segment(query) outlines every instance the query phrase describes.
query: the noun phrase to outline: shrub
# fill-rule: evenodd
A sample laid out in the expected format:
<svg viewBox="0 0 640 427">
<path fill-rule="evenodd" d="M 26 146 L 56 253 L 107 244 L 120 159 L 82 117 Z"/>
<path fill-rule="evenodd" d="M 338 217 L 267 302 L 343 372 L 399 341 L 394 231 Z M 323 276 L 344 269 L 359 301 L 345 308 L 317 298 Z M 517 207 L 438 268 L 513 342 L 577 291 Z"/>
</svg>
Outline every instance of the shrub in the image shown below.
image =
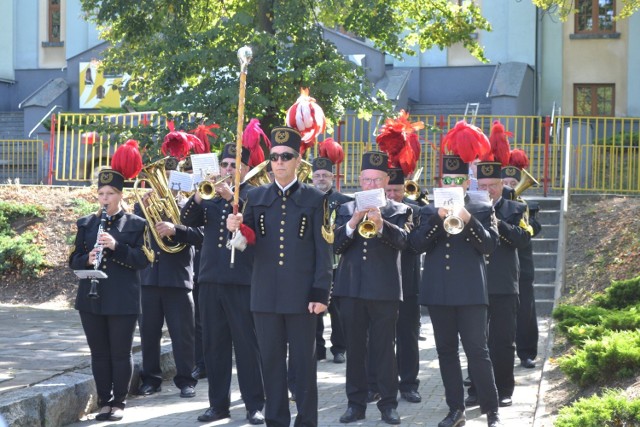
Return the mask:
<svg viewBox="0 0 640 427">
<path fill-rule="evenodd" d="M 81 198 L 77 198 L 72 201 L 72 205 L 74 210 L 74 213 L 81 217 L 97 212 L 100 206 L 96 203 L 89 202 Z"/>
<path fill-rule="evenodd" d="M 34 239 L 34 235 L 30 233 L 24 233 L 19 236 L 0 236 L 0 275 L 13 270 L 28 276 L 37 276 L 47 265 L 41 252 L 38 246 L 33 243 Z"/>
<path fill-rule="evenodd" d="M 603 294 L 595 296 L 594 301 L 595 305 L 600 307 L 612 309 L 617 308 L 623 308 L 640 304 L 640 276 L 631 279 L 616 281 L 612 281 L 611 285 L 607 288 Z"/>
<path fill-rule="evenodd" d="M 569 406 L 560 409 L 559 415 L 554 424 L 555 427 L 616 427 L 621 426 L 632 427 L 636 427 L 640 426 L 640 400 L 637 399 L 630 402 L 616 390 L 604 390 L 603 394 L 580 399 Z"/>
<path fill-rule="evenodd" d="M 601 323 L 603 318 L 608 312 L 606 308 L 591 306 L 577 306 L 565 304 L 557 307 L 553 312 L 553 318 L 557 320 L 557 327 L 562 333 L 566 333 L 569 328 L 578 325 L 595 325 Z"/>
<path fill-rule="evenodd" d="M 11 224 L 21 218 L 36 218 L 43 219 L 45 214 L 44 210 L 41 206 L 29 204 L 20 204 L 0 201 L 0 235 L 7 234 L 11 234 Z"/>
</svg>

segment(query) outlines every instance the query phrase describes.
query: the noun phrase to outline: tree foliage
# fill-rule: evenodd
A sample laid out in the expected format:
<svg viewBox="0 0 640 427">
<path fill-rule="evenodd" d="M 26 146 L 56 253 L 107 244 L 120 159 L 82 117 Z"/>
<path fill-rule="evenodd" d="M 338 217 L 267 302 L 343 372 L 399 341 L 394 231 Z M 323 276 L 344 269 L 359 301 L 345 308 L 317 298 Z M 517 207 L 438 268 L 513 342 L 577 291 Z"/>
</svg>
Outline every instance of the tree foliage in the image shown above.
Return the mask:
<svg viewBox="0 0 640 427">
<path fill-rule="evenodd" d="M 160 111 L 197 111 L 205 114 L 210 122 L 217 122 L 224 129 L 234 129 L 237 120 L 239 73 L 238 49 L 246 44 L 252 47 L 254 57 L 248 67 L 245 112 L 245 118 L 258 117 L 266 130 L 275 124 L 282 124 L 286 109 L 296 101 L 301 87 L 309 87 L 311 94 L 323 108 L 330 124 L 335 123 L 348 108 L 366 116 L 374 111 L 388 111 L 390 104 L 366 79 L 363 71 L 340 54 L 334 45 L 323 38 L 324 28 L 338 28 L 369 41 L 391 55 L 413 54 L 415 45 L 422 50 L 437 46 L 441 48 L 460 42 L 475 56 L 484 61 L 483 51 L 471 34 L 491 28 L 476 6 L 469 4 L 461 7 L 447 0 L 327 0 L 323 2 L 274 0 L 81 0 L 87 19 L 96 23 L 104 40 L 111 42 L 103 63 L 106 71 L 128 73 L 131 77 L 126 87 L 122 88 L 123 94 Z"/>
<path fill-rule="evenodd" d="M 575 12 L 577 8 L 576 4 L 578 0 L 532 0 L 534 5 L 542 9 L 550 11 L 558 15 L 562 21 L 565 21 L 571 13 Z M 622 19 L 627 18 L 640 9 L 640 0 L 618 0 L 619 13 L 614 19 Z"/>
</svg>

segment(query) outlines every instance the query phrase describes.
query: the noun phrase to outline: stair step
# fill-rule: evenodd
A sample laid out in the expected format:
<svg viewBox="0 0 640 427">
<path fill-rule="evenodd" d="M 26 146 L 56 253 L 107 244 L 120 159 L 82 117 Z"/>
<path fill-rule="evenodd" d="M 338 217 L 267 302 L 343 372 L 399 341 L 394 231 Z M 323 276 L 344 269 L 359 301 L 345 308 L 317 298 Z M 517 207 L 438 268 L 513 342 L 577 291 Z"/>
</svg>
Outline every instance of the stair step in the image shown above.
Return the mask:
<svg viewBox="0 0 640 427">
<path fill-rule="evenodd" d="M 559 236 L 559 224 L 542 224 L 541 222 L 542 228 L 538 235 L 536 235 L 536 238 L 548 238 L 557 239 Z"/>
<path fill-rule="evenodd" d="M 552 284 L 534 283 L 534 295 L 536 301 L 541 300 L 546 300 L 550 299 L 553 300 L 555 295 L 555 289 L 556 285 Z"/>
<path fill-rule="evenodd" d="M 535 280 L 539 283 L 555 283 L 556 279 L 556 268 L 547 268 L 543 267 L 541 268 L 535 267 Z"/>
<path fill-rule="evenodd" d="M 546 253 L 557 252 L 558 246 L 558 238 L 540 238 L 536 237 L 532 239 L 532 247 L 534 253 Z"/>
<path fill-rule="evenodd" d="M 541 209 L 538 213 L 536 217 L 541 224 L 548 224 L 555 225 L 559 224 L 560 214 L 560 209 L 553 209 L 543 210 Z"/>
<path fill-rule="evenodd" d="M 536 312 L 537 316 L 546 317 L 550 316 L 553 310 L 554 304 L 554 299 L 543 299 L 541 300 L 536 300 Z"/>
<path fill-rule="evenodd" d="M 533 252 L 533 258 L 534 266 L 537 268 L 555 268 L 557 261 L 557 253 L 553 252 Z"/>
</svg>

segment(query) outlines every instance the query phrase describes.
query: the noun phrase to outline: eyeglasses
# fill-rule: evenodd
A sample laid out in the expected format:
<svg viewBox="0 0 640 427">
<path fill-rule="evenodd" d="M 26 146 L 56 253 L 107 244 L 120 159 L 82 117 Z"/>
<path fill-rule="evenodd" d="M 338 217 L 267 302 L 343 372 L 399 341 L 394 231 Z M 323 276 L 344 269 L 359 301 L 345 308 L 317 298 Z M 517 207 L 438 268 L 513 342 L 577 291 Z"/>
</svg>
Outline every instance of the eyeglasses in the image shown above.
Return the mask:
<svg viewBox="0 0 640 427">
<path fill-rule="evenodd" d="M 236 167 L 236 163 L 234 162 L 230 162 L 222 161 L 220 164 L 220 165 L 222 168 L 226 168 L 230 166 L 230 167 L 235 169 Z"/>
<path fill-rule="evenodd" d="M 291 160 L 299 156 L 297 154 L 285 152 L 286 153 L 279 153 L 281 154 L 275 153 L 271 153 L 269 156 L 270 161 L 275 162 L 279 159 L 286 162 Z"/>
<path fill-rule="evenodd" d="M 493 183 L 487 184 L 478 184 L 478 189 L 481 190 L 496 189 L 501 188 L 503 187 L 503 183 L 500 181 L 498 181 Z"/>
<path fill-rule="evenodd" d="M 312 176 L 313 179 L 329 179 L 333 177 L 333 174 L 315 174 L 315 172 Z"/>
<path fill-rule="evenodd" d="M 374 178 L 368 178 L 360 177 L 360 182 L 363 184 L 369 185 L 372 184 L 379 185 L 381 182 L 382 184 L 383 179 L 382 177 Z"/>
<path fill-rule="evenodd" d="M 442 183 L 446 185 L 450 185 L 453 183 L 457 185 L 462 185 L 467 179 L 467 177 L 461 177 L 463 176 L 456 177 L 452 177 L 446 176 L 442 178 Z"/>
</svg>

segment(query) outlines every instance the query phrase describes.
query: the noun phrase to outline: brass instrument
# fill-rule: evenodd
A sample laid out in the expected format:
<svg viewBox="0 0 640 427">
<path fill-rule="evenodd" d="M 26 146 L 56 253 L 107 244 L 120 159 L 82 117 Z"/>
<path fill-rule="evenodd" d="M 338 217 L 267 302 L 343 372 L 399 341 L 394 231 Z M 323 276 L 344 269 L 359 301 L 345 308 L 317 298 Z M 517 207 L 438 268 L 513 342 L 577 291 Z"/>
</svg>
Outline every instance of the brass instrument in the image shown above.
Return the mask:
<svg viewBox="0 0 640 427">
<path fill-rule="evenodd" d="M 137 178 L 134 184 L 134 192 L 145 217 L 149 224 L 149 228 L 160 249 L 168 253 L 177 253 L 183 250 L 186 246 L 185 244 L 175 243 L 167 244 L 157 232 L 155 226 L 158 222 L 166 221 L 176 224 L 180 224 L 180 211 L 175 200 L 173 195 L 169 189 L 164 166 L 166 157 L 143 168 L 144 178 Z M 147 199 L 148 206 L 144 205 L 142 192 L 138 189 L 142 182 L 146 182 L 153 191 Z M 171 242 L 170 238 L 166 239 Z"/>
<path fill-rule="evenodd" d="M 300 183 L 304 183 L 307 179 L 312 173 L 313 172 L 311 163 L 301 158 L 301 162 L 298 169 L 297 174 L 297 178 Z"/>
<path fill-rule="evenodd" d="M 539 184 L 535 178 L 524 169 L 521 169 L 521 178 L 520 180 L 514 189 L 515 195 L 517 197 L 527 189 L 532 186 L 538 186 Z"/>
<path fill-rule="evenodd" d="M 366 213 L 362 222 L 358 226 L 358 232 L 363 238 L 368 239 L 375 237 L 377 234 L 377 228 L 374 222 L 368 219 Z"/>
<path fill-rule="evenodd" d="M 447 208 L 448 211 L 446 216 L 443 221 L 444 228 L 446 232 L 453 235 L 458 234 L 463 231 L 465 225 L 463 220 L 458 216 L 453 213 L 453 206 L 449 205 Z"/>
<path fill-rule="evenodd" d="M 205 180 L 201 181 L 198 185 L 198 192 L 200 193 L 200 197 L 204 200 L 210 200 L 214 198 L 217 194 L 215 188 L 218 184 L 219 185 L 227 180 L 232 177 L 232 174 L 229 174 L 213 182 L 209 180 Z"/>
<path fill-rule="evenodd" d="M 414 174 L 413 179 L 405 180 L 404 185 L 404 193 L 406 198 L 414 201 L 418 201 L 424 198 L 424 196 L 418 183 L 418 181 L 423 169 L 421 168 Z"/>
<path fill-rule="evenodd" d="M 269 163 L 269 160 L 266 160 L 261 163 L 249 171 L 245 176 L 243 183 L 246 182 L 254 186 L 259 186 L 271 183 L 271 180 L 267 171 L 267 167 Z"/>
</svg>

